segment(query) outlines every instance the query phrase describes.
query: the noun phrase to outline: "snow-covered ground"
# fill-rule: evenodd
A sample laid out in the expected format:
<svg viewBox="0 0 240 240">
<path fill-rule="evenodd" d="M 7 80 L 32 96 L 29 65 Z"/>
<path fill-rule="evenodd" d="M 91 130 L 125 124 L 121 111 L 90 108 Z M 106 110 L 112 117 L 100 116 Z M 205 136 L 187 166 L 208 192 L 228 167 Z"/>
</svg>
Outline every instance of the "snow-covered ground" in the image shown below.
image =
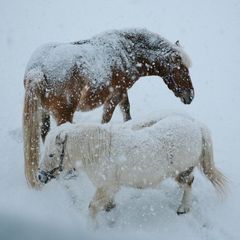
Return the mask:
<svg viewBox="0 0 240 240">
<path fill-rule="evenodd" d="M 240 2 L 236 0 L 215 0 L 209 1 L 175 0 L 169 1 L 147 0 L 106 0 L 98 1 L 70 0 L 52 1 L 30 0 L 16 1 L 0 0 L 0 74 L 0 167 L 0 239 L 150 239 L 218 239 L 225 240 L 240 239 L 239 219 L 240 215 L 239 203 L 240 199 L 239 151 L 240 145 L 240 115 L 239 111 L 240 95 L 239 67 L 240 63 Z M 48 42 L 65 42 L 83 39 L 105 30 L 126 28 L 129 27 L 144 27 L 159 33 L 171 41 L 180 40 L 186 51 L 192 58 L 193 66 L 190 71 L 196 94 L 193 104 L 185 106 L 167 88 L 160 78 L 154 77 L 143 78 L 135 84 L 129 92 L 132 116 L 136 121 L 167 111 L 182 111 L 206 123 L 211 130 L 214 143 L 215 162 L 230 180 L 231 191 L 226 199 L 222 201 L 218 199 L 210 183 L 197 170 L 193 190 L 193 209 L 188 215 L 177 216 L 175 212 L 180 199 L 180 191 L 174 181 L 166 180 L 158 189 L 139 190 L 127 188 L 122 189 L 117 196 L 117 208 L 111 213 L 101 213 L 99 217 L 100 227 L 95 233 L 91 228 L 88 217 L 88 204 L 94 192 L 94 188 L 83 173 L 77 179 L 64 182 L 51 181 L 42 191 L 35 191 L 28 188 L 24 175 L 23 147 L 21 130 L 24 89 L 23 84 L 24 69 L 31 54 L 39 45 Z M 75 114 L 75 122 L 100 122 L 102 109 L 100 108 L 92 112 Z M 122 122 L 122 117 L 118 109 L 114 114 L 112 122 Z"/>
</svg>

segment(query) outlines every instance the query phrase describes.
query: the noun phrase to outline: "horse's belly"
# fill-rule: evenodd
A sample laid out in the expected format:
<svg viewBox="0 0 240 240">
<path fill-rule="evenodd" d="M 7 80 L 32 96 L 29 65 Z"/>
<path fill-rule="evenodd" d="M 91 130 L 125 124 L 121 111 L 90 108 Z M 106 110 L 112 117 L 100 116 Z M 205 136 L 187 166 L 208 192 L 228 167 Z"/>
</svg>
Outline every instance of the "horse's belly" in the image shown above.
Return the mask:
<svg viewBox="0 0 240 240">
<path fill-rule="evenodd" d="M 88 86 L 85 86 L 81 93 L 80 102 L 79 100 L 78 109 L 79 110 L 83 112 L 86 111 L 90 111 L 96 108 L 101 106 L 105 101 L 108 95 L 108 93 L 107 89 L 95 90 Z"/>
<path fill-rule="evenodd" d="M 164 177 L 160 175 L 154 176 L 149 172 L 149 174 L 144 174 L 140 172 L 132 172 L 130 173 L 123 173 L 120 179 L 120 185 L 132 187 L 137 188 L 146 188 L 153 187 L 153 188 L 159 185 L 162 180 L 164 180 Z"/>
<path fill-rule="evenodd" d="M 120 185 L 123 185 L 133 187 L 141 188 L 154 187 L 156 186 L 169 175 L 164 166 L 161 167 L 158 163 L 154 162 L 152 162 L 150 158 L 149 160 L 151 161 L 140 164 L 142 163 L 141 159 L 138 159 L 139 163 L 135 162 L 134 164 L 131 164 L 131 162 L 126 163 L 121 166 L 118 171 L 118 174 Z"/>
</svg>

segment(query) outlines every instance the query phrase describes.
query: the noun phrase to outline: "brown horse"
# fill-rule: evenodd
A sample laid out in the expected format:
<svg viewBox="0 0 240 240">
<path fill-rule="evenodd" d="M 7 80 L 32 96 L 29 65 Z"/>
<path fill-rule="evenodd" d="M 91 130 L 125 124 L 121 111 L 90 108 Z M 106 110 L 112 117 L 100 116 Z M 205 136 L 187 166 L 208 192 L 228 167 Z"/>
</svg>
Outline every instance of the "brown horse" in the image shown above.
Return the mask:
<svg viewBox="0 0 240 240">
<path fill-rule="evenodd" d="M 112 31 L 106 32 L 87 40 L 69 43 L 58 43 L 48 44 L 41 47 L 33 54 L 27 66 L 24 78 L 25 93 L 23 121 L 24 143 L 25 172 L 28 183 L 33 187 L 38 187 L 38 182 L 36 175 L 39 161 L 40 139 L 41 134 L 43 142 L 50 128 L 50 114 L 54 117 L 58 125 L 67 122 L 72 122 L 74 112 L 78 110 L 83 111 L 88 111 L 103 105 L 103 110 L 102 123 L 106 123 L 110 121 L 113 113 L 116 106 L 119 105 L 123 114 L 124 121 L 131 119 L 130 112 L 130 106 L 127 91 L 140 77 L 153 75 L 160 76 L 177 97 L 184 103 L 189 105 L 194 97 L 194 91 L 189 74 L 190 60 L 178 44 L 172 44 L 157 34 L 148 31 L 143 29 L 130 29 L 132 30 Z"/>
</svg>

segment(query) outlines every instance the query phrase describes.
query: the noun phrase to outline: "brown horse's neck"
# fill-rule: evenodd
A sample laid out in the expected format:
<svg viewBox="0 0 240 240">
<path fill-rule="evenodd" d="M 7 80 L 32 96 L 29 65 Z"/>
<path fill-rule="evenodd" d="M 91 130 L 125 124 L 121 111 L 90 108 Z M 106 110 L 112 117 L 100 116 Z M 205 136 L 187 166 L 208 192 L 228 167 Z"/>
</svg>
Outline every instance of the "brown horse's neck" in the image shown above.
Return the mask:
<svg viewBox="0 0 240 240">
<path fill-rule="evenodd" d="M 176 51 L 172 45 L 167 41 L 159 36 L 155 34 L 151 34 L 145 31 L 137 32 L 125 33 L 124 36 L 126 40 L 125 44 L 125 48 L 127 53 L 135 66 L 136 66 L 137 74 L 139 77 L 156 75 L 162 77 L 166 74 L 168 70 L 168 66 L 171 62 L 171 55 L 175 53 Z"/>
<path fill-rule="evenodd" d="M 148 59 L 145 57 L 139 57 L 137 60 L 136 66 L 140 77 L 147 76 L 158 76 L 163 77 L 166 73 L 166 65 L 167 63 L 165 59 L 158 59 L 160 58 L 152 59 Z"/>
</svg>

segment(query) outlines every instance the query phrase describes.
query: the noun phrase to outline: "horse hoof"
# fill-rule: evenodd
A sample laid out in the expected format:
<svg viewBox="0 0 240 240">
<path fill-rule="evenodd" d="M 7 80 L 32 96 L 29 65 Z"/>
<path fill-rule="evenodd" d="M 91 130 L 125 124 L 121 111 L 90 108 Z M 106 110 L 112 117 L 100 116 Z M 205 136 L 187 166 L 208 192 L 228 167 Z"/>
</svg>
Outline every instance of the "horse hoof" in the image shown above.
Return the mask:
<svg viewBox="0 0 240 240">
<path fill-rule="evenodd" d="M 177 215 L 180 215 L 188 213 L 190 210 L 190 208 L 188 207 L 184 207 L 180 206 L 177 211 Z"/>
<path fill-rule="evenodd" d="M 115 203 L 111 201 L 112 202 L 109 202 L 105 205 L 104 210 L 107 212 L 109 212 L 116 207 L 116 204 Z"/>
<path fill-rule="evenodd" d="M 182 212 L 183 211 L 177 211 L 177 215 L 180 215 L 188 213 L 186 211 Z"/>
</svg>

